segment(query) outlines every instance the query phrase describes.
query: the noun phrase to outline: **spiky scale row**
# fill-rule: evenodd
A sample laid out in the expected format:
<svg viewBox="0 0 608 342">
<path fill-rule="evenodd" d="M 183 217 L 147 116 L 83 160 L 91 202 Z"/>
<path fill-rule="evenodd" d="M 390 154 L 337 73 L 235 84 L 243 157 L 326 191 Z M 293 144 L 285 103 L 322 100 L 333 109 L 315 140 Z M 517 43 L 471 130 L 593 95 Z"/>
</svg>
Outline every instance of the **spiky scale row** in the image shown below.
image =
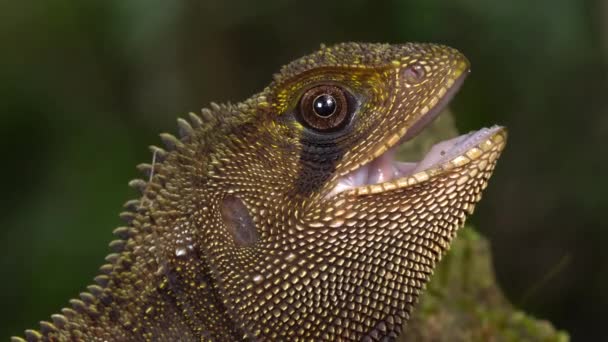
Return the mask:
<svg viewBox="0 0 608 342">
<path fill-rule="evenodd" d="M 166 159 L 167 153 L 168 152 L 163 149 L 154 145 L 151 145 L 149 148 L 153 155 L 153 159 L 154 158 L 156 162 L 162 162 Z"/>
<path fill-rule="evenodd" d="M 106 261 L 111 264 L 115 264 L 118 259 L 120 258 L 120 254 L 114 252 L 107 255 L 105 258 Z M 108 266 L 104 265 L 100 268 L 100 270 Z M 110 269 L 109 271 L 111 271 Z"/>
<path fill-rule="evenodd" d="M 121 253 L 125 248 L 127 242 L 124 240 L 114 240 L 110 242 L 109 245 L 110 250 L 114 253 Z"/>
<path fill-rule="evenodd" d="M 39 341 L 42 340 L 43 336 L 38 331 L 32 330 L 27 330 L 25 331 L 26 339 L 29 342 L 35 341 Z"/>
<path fill-rule="evenodd" d="M 125 250 L 128 239 L 134 236 L 136 230 L 132 225 L 142 204 L 141 200 L 136 199 L 125 202 L 124 207 L 129 211 L 121 212 L 120 217 L 131 226 L 115 228 L 114 234 L 121 239 L 110 242 L 109 247 L 112 252 L 105 257 L 108 264 L 102 265 L 99 270 L 101 274 L 94 278 L 97 285 L 91 285 L 87 288 L 90 292 L 83 292 L 79 295 L 80 299 L 73 299 L 69 301 L 72 308 L 66 308 L 62 310 L 63 315 L 57 314 L 52 316 L 53 323 L 42 321 L 40 325 L 40 332 L 33 330 L 26 331 L 26 337 L 28 341 L 33 340 L 37 341 L 42 340 L 43 336 L 57 332 L 57 327 L 65 328 L 71 319 L 75 319 L 82 314 L 91 317 L 96 317 L 100 314 L 94 307 L 99 300 L 104 300 L 104 290 L 108 285 L 116 264 L 121 261 L 121 253 Z M 182 146 L 182 141 L 169 134 L 161 134 L 161 139 L 169 151 L 154 146 L 150 146 L 154 157 L 153 164 L 140 164 L 138 168 L 150 179 L 153 174 L 155 168 L 164 161 L 169 152 Z M 193 133 L 192 125 L 180 118 L 178 125 L 182 139 L 188 139 Z M 129 182 L 129 186 L 144 194 L 149 187 L 148 182 L 141 179 L 135 179 Z M 191 115 L 192 120 L 198 125 L 201 120 Z M 18 341 L 23 340 L 16 337 L 12 339 Z M 127 261 L 123 260 L 120 264 L 124 265 Z M 78 335 L 82 333 L 74 331 Z"/>
<path fill-rule="evenodd" d="M 134 189 L 138 191 L 142 194 L 145 192 L 147 186 L 147 182 L 141 179 L 134 179 L 129 182 L 129 186 Z"/>
<path fill-rule="evenodd" d="M 214 102 L 211 102 L 210 105 L 213 110 L 217 112 L 221 112 L 223 108 L 222 109 L 222 105 L 220 105 Z M 228 104 L 224 106 L 230 105 Z"/>
<path fill-rule="evenodd" d="M 194 133 L 194 130 L 190 123 L 184 119 L 180 118 L 178 118 L 177 122 L 178 126 L 178 130 L 179 134 L 182 139 L 187 139 L 191 137 Z"/>
<path fill-rule="evenodd" d="M 152 165 L 147 163 L 140 163 L 142 164 L 138 164 L 136 168 L 141 172 L 142 172 L 147 179 L 150 179 L 153 169 Z"/>
<path fill-rule="evenodd" d="M 58 329 L 52 323 L 45 321 L 41 321 L 40 324 L 40 331 L 43 335 L 47 335 L 51 333 L 57 332 Z"/>
<path fill-rule="evenodd" d="M 117 227 L 113 232 L 114 235 L 124 240 L 126 240 L 132 236 L 134 235 L 134 229 L 133 229 L 129 227 Z"/>
<path fill-rule="evenodd" d="M 130 224 L 132 223 L 135 218 L 135 214 L 134 213 L 129 211 L 125 211 L 120 213 L 119 216 L 125 223 Z"/>
<path fill-rule="evenodd" d="M 93 296 L 97 297 L 100 297 L 103 293 L 103 289 L 101 286 L 95 285 L 89 285 L 88 287 L 87 285 L 87 289 Z"/>
<path fill-rule="evenodd" d="M 68 318 L 68 320 L 72 320 L 78 315 L 77 312 L 70 308 L 65 307 L 67 308 L 62 308 L 61 311 L 64 316 Z"/>
<path fill-rule="evenodd" d="M 169 151 L 173 151 L 178 149 L 178 148 L 183 146 L 183 143 L 177 138 L 171 134 L 167 133 L 161 133 L 160 136 L 161 140 L 165 146 L 165 148 Z"/>
<path fill-rule="evenodd" d="M 101 274 L 94 277 L 94 281 L 100 286 L 102 287 L 106 287 L 107 286 L 110 279 L 109 278 L 107 275 L 108 274 Z"/>
<path fill-rule="evenodd" d="M 202 119 L 210 125 L 212 125 L 216 123 L 217 121 L 217 119 L 209 109 L 206 108 L 201 110 Z"/>
<path fill-rule="evenodd" d="M 69 302 L 72 307 L 75 311 L 79 313 L 83 313 L 87 314 L 88 313 L 87 306 L 82 300 L 76 299 L 73 299 L 69 300 Z"/>
<path fill-rule="evenodd" d="M 55 326 L 61 329 L 65 327 L 68 323 L 68 319 L 63 315 L 59 314 L 54 314 L 50 316 Z"/>
<path fill-rule="evenodd" d="M 126 202 L 125 203 L 123 206 L 123 208 L 133 212 L 137 212 L 139 210 L 140 204 L 140 200 L 138 199 L 134 199 Z"/>
<path fill-rule="evenodd" d="M 202 127 L 203 126 L 203 122 L 201 118 L 197 115 L 194 113 L 190 112 L 188 115 L 191 123 L 195 129 L 198 129 Z"/>
<path fill-rule="evenodd" d="M 89 305 L 93 304 L 95 302 L 96 298 L 93 294 L 86 292 L 81 292 L 79 295 L 80 299 L 84 302 Z"/>
</svg>

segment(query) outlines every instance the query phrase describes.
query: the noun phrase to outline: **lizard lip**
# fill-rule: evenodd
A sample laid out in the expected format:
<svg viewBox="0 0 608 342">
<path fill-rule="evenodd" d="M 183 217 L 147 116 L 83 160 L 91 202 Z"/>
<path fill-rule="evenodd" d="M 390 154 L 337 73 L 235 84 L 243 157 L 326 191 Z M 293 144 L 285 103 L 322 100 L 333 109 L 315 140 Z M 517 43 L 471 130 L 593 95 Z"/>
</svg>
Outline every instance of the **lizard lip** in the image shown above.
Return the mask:
<svg viewBox="0 0 608 342">
<path fill-rule="evenodd" d="M 396 153 L 398 145 L 391 148 L 377 158 L 340 178 L 329 196 L 355 189 L 360 194 L 374 193 L 408 186 L 425 181 L 429 178 L 455 166 L 459 166 L 477 157 L 479 153 L 472 150 L 482 151 L 481 145 L 492 144 L 498 140 L 504 139 L 505 132 L 504 127 L 495 125 L 491 127 L 470 132 L 435 144 L 422 159 L 416 162 L 404 162 L 396 160 Z"/>
</svg>

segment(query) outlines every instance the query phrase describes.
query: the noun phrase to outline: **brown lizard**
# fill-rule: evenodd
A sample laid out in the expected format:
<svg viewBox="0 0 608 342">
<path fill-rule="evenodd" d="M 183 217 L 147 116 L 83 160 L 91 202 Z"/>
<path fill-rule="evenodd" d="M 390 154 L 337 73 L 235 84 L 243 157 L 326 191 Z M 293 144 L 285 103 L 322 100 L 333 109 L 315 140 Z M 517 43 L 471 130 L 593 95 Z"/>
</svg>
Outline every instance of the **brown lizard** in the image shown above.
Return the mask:
<svg viewBox="0 0 608 342">
<path fill-rule="evenodd" d="M 411 139 L 440 113 L 468 75 L 469 63 L 461 53 L 447 46 L 411 43 L 400 45 L 347 43 L 325 48 L 287 64 L 265 90 L 238 104 L 216 105 L 178 121 L 180 138 L 165 133 L 160 136 L 166 148 L 152 147 L 154 163 L 139 165 L 148 180 L 133 180 L 129 184 L 143 193 L 140 199 L 127 202 L 121 217 L 128 223 L 114 231 L 119 238 L 109 244 L 112 251 L 92 284 L 49 322 L 42 322 L 39 331 L 26 330 L 26 341 L 74 341 L 327 340 L 392 340 L 399 335 L 434 268 L 479 199 L 506 141 L 505 128 L 493 126 L 436 144 L 418 163 L 395 161 L 395 148 Z"/>
</svg>

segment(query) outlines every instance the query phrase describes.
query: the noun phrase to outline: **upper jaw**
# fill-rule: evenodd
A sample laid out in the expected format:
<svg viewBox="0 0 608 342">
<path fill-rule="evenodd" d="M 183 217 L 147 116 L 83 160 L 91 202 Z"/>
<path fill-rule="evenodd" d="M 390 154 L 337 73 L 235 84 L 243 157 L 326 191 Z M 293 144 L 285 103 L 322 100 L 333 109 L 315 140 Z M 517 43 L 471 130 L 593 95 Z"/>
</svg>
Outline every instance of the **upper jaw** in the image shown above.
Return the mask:
<svg viewBox="0 0 608 342">
<path fill-rule="evenodd" d="M 423 110 L 407 130 L 406 132 L 400 140 L 399 144 L 400 144 L 413 138 L 417 135 L 440 115 L 463 85 L 464 81 L 468 75 L 469 71 L 467 70 L 454 80 L 452 84 L 447 84 L 447 89 L 444 94 L 440 94 L 440 98 L 437 103 L 433 108 L 426 110 L 423 107 Z"/>
</svg>

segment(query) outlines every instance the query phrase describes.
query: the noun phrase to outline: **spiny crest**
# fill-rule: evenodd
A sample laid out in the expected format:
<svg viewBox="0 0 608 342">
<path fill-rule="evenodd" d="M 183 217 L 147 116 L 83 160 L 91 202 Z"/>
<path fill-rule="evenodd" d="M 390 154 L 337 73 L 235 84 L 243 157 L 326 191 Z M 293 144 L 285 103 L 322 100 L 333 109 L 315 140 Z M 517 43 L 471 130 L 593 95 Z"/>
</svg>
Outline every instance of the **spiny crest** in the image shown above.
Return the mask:
<svg viewBox="0 0 608 342">
<path fill-rule="evenodd" d="M 242 102 L 236 104 L 228 103 L 219 104 L 214 102 L 209 103 L 209 108 L 202 108 L 200 114 L 188 113 L 188 120 L 181 118 L 177 119 L 178 133 L 179 138 L 169 133 L 163 133 L 159 136 L 165 148 L 163 149 L 155 146 L 151 147 L 152 152 L 161 158 L 157 161 L 163 161 L 166 157 L 167 153 L 184 147 L 184 143 L 193 142 L 197 139 L 202 142 L 208 140 L 208 135 L 214 132 L 224 134 L 236 128 L 241 124 L 251 119 L 254 114 L 261 108 L 267 106 L 265 92 L 256 95 Z M 148 167 L 142 164 L 139 168 L 148 173 Z"/>
<path fill-rule="evenodd" d="M 67 325 L 68 321 L 68 320 L 64 315 L 60 314 L 55 314 L 51 315 L 51 317 L 52 320 L 54 325 L 59 328 L 63 328 Z"/>
<path fill-rule="evenodd" d="M 193 127 L 191 126 L 189 122 L 181 118 L 178 118 L 177 120 L 179 136 L 181 137 L 181 139 L 187 140 L 193 135 L 194 131 Z"/>
<path fill-rule="evenodd" d="M 128 200 L 124 205 L 125 211 L 118 215 L 129 225 L 116 228 L 112 233 L 119 238 L 112 241 L 108 245 L 111 252 L 105 259 L 107 263 L 102 265 L 99 269 L 99 273 L 94 279 L 95 284 L 87 286 L 88 292 L 79 293 L 79 298 L 71 299 L 69 302 L 72 308 L 65 308 L 61 310 L 62 314 L 55 314 L 51 316 L 52 322 L 40 321 L 40 331 L 32 330 L 25 330 L 25 339 L 18 337 L 11 337 L 12 342 L 41 341 L 47 336 L 64 328 L 80 314 L 95 317 L 101 315 L 95 308 L 98 301 L 103 301 L 105 297 L 104 290 L 110 282 L 110 276 L 120 259 L 120 253 L 124 252 L 129 239 L 136 235 L 138 230 L 133 224 L 136 214 L 141 208 L 142 200 L 138 199 Z M 207 124 L 217 121 L 214 115 L 204 109 L 203 114 L 205 121 L 193 113 L 189 114 L 190 122 L 180 118 L 177 122 L 179 138 L 167 133 L 159 135 L 166 149 L 155 146 L 150 147 L 153 157 L 153 164 L 143 163 L 136 166 L 148 180 L 134 179 L 129 182 L 129 186 L 135 189 L 143 196 L 149 187 L 151 178 L 158 167 L 166 158 L 168 153 L 182 147 L 185 141 L 189 141 L 195 134 L 195 130 L 203 127 L 207 120 Z M 213 109 L 224 110 L 221 106 L 212 104 Z"/>
<path fill-rule="evenodd" d="M 111 253 L 106 256 L 106 263 L 99 268 L 99 273 L 94 279 L 95 284 L 87 287 L 88 292 L 83 292 L 79 295 L 79 299 L 73 299 L 69 301 L 72 308 L 65 308 L 61 310 L 63 314 L 55 314 L 51 316 L 53 323 L 44 321 L 40 322 L 40 332 L 33 330 L 24 331 L 27 341 L 41 341 L 45 336 L 65 327 L 80 314 L 93 317 L 99 315 L 95 308 L 96 301 L 103 301 L 104 295 L 104 290 L 110 282 L 110 276 L 120 259 L 120 254 L 124 251 L 130 238 L 137 234 L 138 230 L 133 224 L 136 214 L 141 208 L 143 199 L 134 199 L 126 202 L 124 206 L 126 210 L 119 215 L 129 226 L 116 228 L 113 233 L 119 238 L 109 243 Z M 203 109 L 200 116 L 193 113 L 188 113 L 189 121 L 179 118 L 177 122 L 179 138 L 165 132 L 159 136 L 166 149 L 155 146 L 149 147 L 153 155 L 153 160 L 151 164 L 145 163 L 140 164 L 136 167 L 149 180 L 135 179 L 129 182 L 129 186 L 135 189 L 143 196 L 150 186 L 149 182 L 159 167 L 166 159 L 169 153 L 183 147 L 185 142 L 191 141 L 199 129 L 202 134 L 232 122 L 244 119 L 243 115 L 249 112 L 251 107 L 265 101 L 265 97 L 261 96 L 237 105 L 227 104 L 222 105 L 211 103 L 211 109 Z M 14 336 L 11 341 L 18 342 L 25 342 L 26 340 Z"/>
<path fill-rule="evenodd" d="M 126 203 L 122 206 L 126 209 L 130 211 L 136 212 L 139 210 L 140 204 L 140 200 L 136 199 L 135 199 L 124 202 Z"/>
<path fill-rule="evenodd" d="M 144 163 L 141 163 L 135 167 L 145 176 L 145 177 L 149 179 L 152 176 L 153 172 L 153 166 L 152 164 Z"/>
<path fill-rule="evenodd" d="M 133 188 L 141 193 L 143 193 L 145 190 L 147 183 L 147 182 L 141 179 L 134 179 L 129 182 L 129 186 L 132 188 Z"/>
<path fill-rule="evenodd" d="M 172 151 L 176 150 L 181 147 L 182 147 L 183 143 L 177 138 L 171 134 L 167 133 L 161 133 L 160 136 L 161 140 L 165 146 L 165 147 L 168 151 Z"/>
</svg>

